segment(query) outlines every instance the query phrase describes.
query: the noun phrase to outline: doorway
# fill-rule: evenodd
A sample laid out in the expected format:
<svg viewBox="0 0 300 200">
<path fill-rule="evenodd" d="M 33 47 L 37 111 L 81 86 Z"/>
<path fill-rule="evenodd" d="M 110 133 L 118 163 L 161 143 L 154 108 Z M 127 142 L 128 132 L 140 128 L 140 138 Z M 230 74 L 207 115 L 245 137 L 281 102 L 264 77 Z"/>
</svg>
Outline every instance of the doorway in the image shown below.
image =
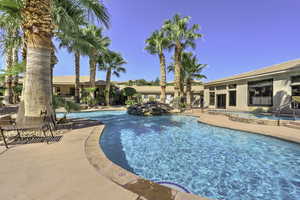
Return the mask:
<svg viewBox="0 0 300 200">
<path fill-rule="evenodd" d="M 222 109 L 226 109 L 226 94 L 218 94 L 217 97 L 217 108 Z"/>
</svg>

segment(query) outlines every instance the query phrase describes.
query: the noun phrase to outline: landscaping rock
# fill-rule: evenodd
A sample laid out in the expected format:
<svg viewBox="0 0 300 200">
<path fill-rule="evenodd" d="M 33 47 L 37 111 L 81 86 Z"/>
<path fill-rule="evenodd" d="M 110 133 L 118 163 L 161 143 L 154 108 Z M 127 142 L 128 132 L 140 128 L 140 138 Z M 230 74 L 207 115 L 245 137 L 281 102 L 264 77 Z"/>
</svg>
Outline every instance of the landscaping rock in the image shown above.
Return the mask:
<svg viewBox="0 0 300 200">
<path fill-rule="evenodd" d="M 150 116 L 161 115 L 169 113 L 173 110 L 173 108 L 166 104 L 160 103 L 155 101 L 151 101 L 146 103 L 138 104 L 133 105 L 127 108 L 127 113 L 133 115 L 146 116 Z"/>
</svg>

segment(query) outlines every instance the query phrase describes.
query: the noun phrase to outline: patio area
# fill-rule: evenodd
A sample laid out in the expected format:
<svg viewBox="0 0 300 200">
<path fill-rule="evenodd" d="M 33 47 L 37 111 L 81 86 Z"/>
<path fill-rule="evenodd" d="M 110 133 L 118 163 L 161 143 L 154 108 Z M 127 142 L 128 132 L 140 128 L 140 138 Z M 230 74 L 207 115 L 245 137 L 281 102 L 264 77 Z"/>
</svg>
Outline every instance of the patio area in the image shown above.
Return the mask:
<svg viewBox="0 0 300 200">
<path fill-rule="evenodd" d="M 10 200 L 17 200 L 40 199 L 46 200 L 61 199 L 65 200 L 100 199 L 111 199 L 134 200 L 138 199 L 138 195 L 126 190 L 102 176 L 98 173 L 89 162 L 86 157 L 84 146 L 86 140 L 91 132 L 96 127 L 88 127 L 88 128 L 73 130 L 65 134 L 60 142 L 47 144 L 43 143 L 24 145 L 11 146 L 7 151 L 4 146 L 0 146 L 0 187 L 1 199 Z"/>
</svg>

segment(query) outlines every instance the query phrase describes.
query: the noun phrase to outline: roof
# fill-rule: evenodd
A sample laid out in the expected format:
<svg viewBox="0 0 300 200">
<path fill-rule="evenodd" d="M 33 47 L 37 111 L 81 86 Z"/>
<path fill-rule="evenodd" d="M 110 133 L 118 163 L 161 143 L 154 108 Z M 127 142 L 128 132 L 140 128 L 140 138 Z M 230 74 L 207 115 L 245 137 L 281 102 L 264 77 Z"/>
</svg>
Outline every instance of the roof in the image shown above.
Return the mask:
<svg viewBox="0 0 300 200">
<path fill-rule="evenodd" d="M 161 90 L 160 86 L 135 86 L 119 85 L 120 89 L 122 89 L 126 87 L 134 88 L 138 93 L 147 94 L 160 94 Z M 192 91 L 195 93 L 199 93 L 204 90 L 204 86 L 203 85 L 200 85 L 196 86 L 192 86 Z M 166 89 L 166 93 L 174 93 L 174 86 L 167 86 Z"/>
<path fill-rule="evenodd" d="M 206 83 L 205 85 L 211 85 L 233 81 L 250 78 L 255 78 L 255 76 L 261 76 L 270 75 L 276 73 L 283 73 L 288 71 L 299 70 L 300 70 L 300 59 L 296 59 L 298 60 L 294 60 L 278 64 L 266 67 L 256 70 L 240 74 L 225 78 L 221 79 L 220 79 Z"/>
<path fill-rule="evenodd" d="M 62 85 L 66 85 L 75 84 L 75 76 L 53 76 L 53 84 Z M 88 76 L 80 76 L 80 83 L 83 84 L 88 84 L 90 80 L 90 77 Z M 105 85 L 105 81 L 99 80 L 97 80 L 96 83 L 96 85 Z"/>
</svg>

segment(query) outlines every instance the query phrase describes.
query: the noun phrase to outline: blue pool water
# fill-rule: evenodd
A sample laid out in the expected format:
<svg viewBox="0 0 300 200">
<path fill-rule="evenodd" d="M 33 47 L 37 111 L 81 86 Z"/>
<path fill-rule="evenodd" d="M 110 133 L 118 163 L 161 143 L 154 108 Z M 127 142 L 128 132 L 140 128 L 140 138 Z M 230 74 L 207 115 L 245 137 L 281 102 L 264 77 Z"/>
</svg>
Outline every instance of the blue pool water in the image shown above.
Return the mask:
<svg viewBox="0 0 300 200">
<path fill-rule="evenodd" d="M 124 112 L 94 112 L 92 113 L 72 114 L 71 117 L 84 117 L 101 120 L 107 125 L 101 139 L 101 147 L 110 160 L 128 170 L 140 176 L 153 181 L 174 183 L 182 186 L 189 191 L 195 194 L 213 199 L 226 200 L 300 200 L 300 145 L 264 136 L 210 126 L 198 123 L 196 118 L 187 116 L 136 117 L 128 115 Z"/>
</svg>

